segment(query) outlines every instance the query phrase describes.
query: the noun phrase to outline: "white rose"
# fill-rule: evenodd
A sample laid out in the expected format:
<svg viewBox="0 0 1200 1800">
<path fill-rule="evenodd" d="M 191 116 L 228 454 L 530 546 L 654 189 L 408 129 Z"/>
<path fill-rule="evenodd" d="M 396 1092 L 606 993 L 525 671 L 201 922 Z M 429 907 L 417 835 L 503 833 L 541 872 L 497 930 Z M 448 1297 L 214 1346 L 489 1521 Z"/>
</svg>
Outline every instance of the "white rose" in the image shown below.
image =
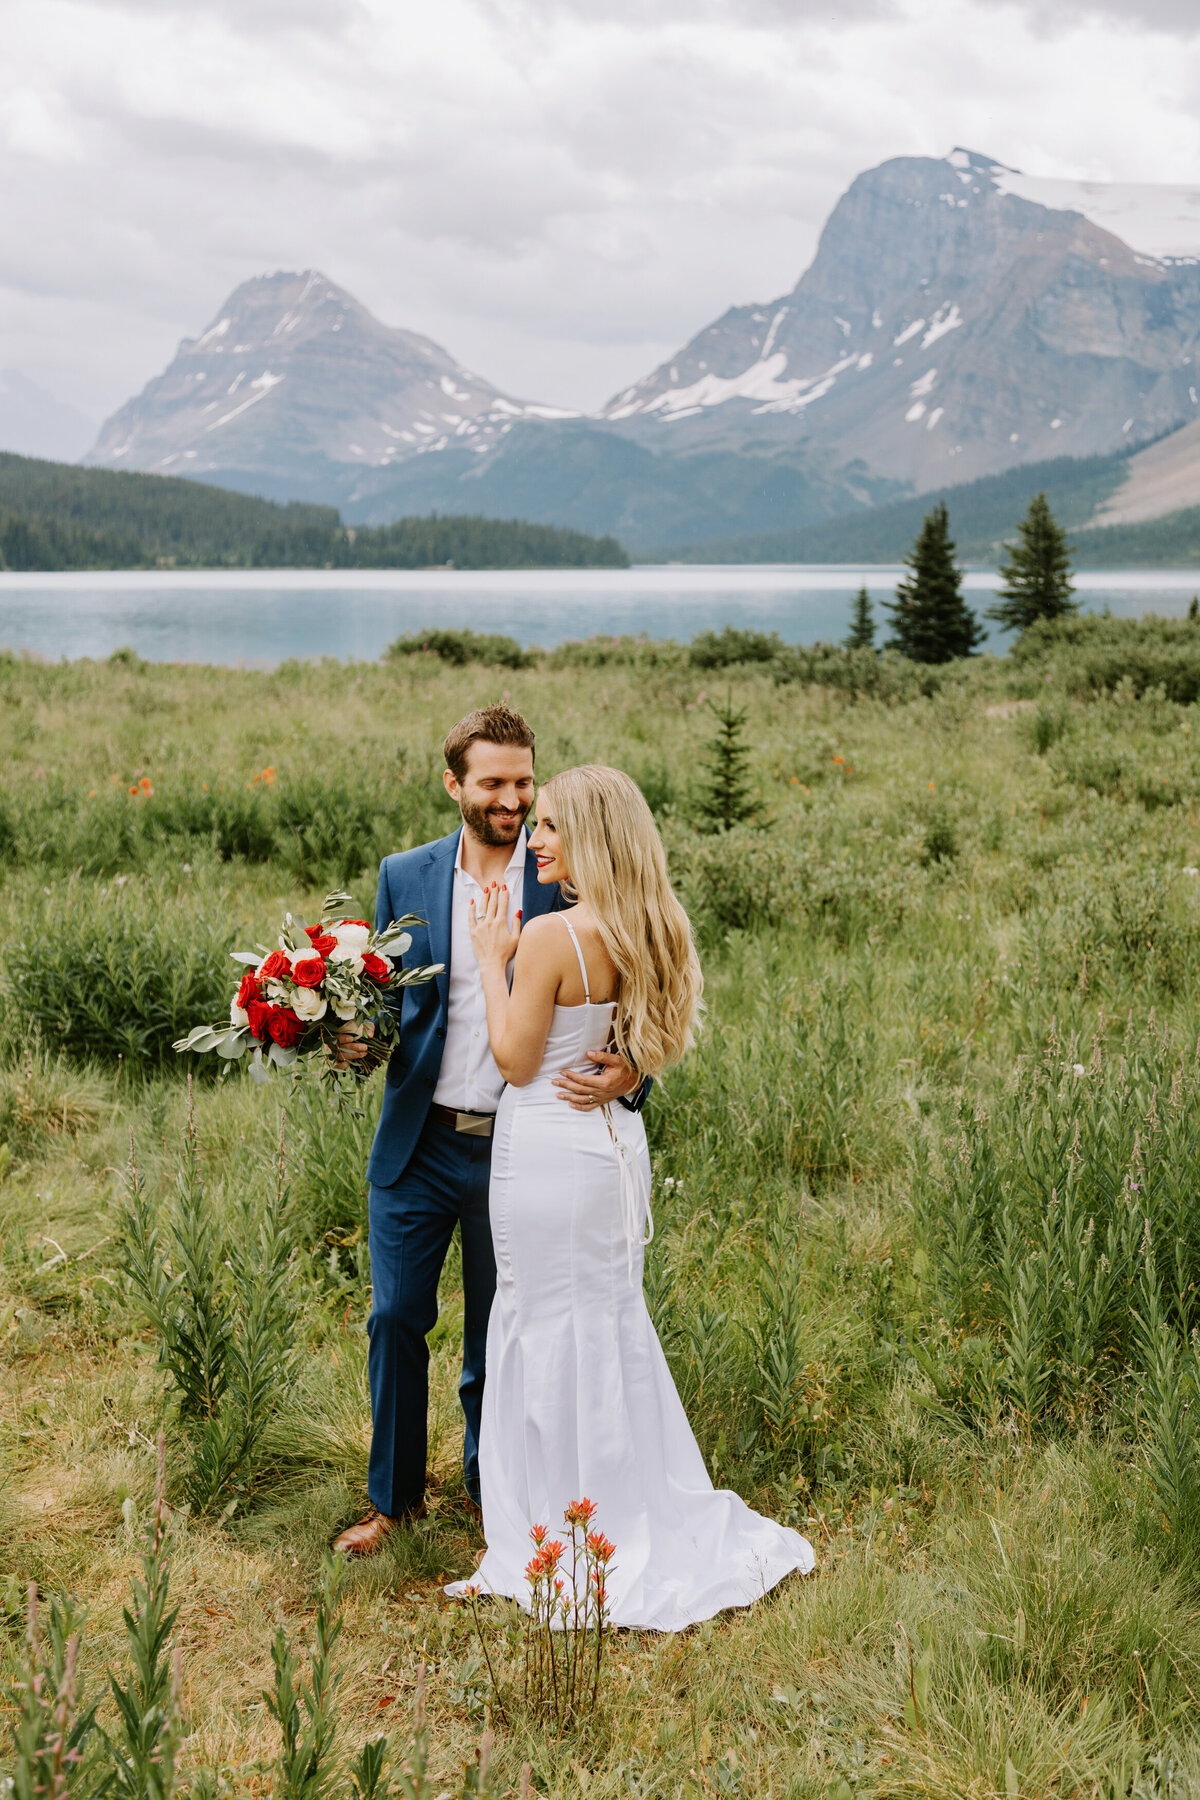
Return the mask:
<svg viewBox="0 0 1200 1800">
<path fill-rule="evenodd" d="M 332 1002 L 332 1008 L 336 1016 L 343 1020 L 349 1021 L 355 1019 L 357 1010 L 354 1001 L 341 1001 L 335 998 Z"/>
<path fill-rule="evenodd" d="M 297 1016 L 307 1021 L 315 1021 L 324 1017 L 328 1006 L 328 1001 L 314 990 L 306 988 L 297 988 L 293 994 L 291 1004 Z"/>
<path fill-rule="evenodd" d="M 281 1003 L 288 1003 L 292 991 L 289 986 L 280 981 L 274 980 L 269 980 L 266 985 L 266 991 L 268 999 Z"/>
<path fill-rule="evenodd" d="M 355 945 L 339 942 L 329 955 L 328 961 L 332 963 L 347 964 L 355 975 L 361 975 L 363 968 L 363 960 L 361 952 Z"/>
<path fill-rule="evenodd" d="M 407 952 L 411 946 L 412 941 L 410 933 L 403 933 L 389 948 L 387 953 L 390 958 L 395 959 Z"/>
<path fill-rule="evenodd" d="M 331 935 L 335 936 L 341 944 L 350 945 L 359 950 L 365 949 L 371 936 L 369 925 L 355 921 L 335 924 L 331 929 Z"/>
<path fill-rule="evenodd" d="M 230 1023 L 235 1026 L 243 1026 L 249 1023 L 248 1011 L 239 1005 L 235 997 L 231 1003 L 230 1012 Z"/>
</svg>

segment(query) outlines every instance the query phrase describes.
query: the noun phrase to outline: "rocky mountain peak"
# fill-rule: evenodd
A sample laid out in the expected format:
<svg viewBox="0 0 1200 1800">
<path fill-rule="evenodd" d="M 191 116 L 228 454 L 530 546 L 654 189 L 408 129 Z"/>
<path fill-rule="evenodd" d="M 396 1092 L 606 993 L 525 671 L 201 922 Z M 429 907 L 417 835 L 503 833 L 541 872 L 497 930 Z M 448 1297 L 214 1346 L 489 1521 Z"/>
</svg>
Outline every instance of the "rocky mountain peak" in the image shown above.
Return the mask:
<svg viewBox="0 0 1200 1800">
<path fill-rule="evenodd" d="M 440 345 L 417 333 L 381 324 L 358 300 L 316 270 L 257 276 L 236 288 L 201 335 L 183 339 L 168 369 L 104 424 L 87 462 L 188 475 L 273 472 L 307 458 L 315 469 L 328 464 L 380 469 L 454 444 L 481 452 L 498 442 L 518 419 L 570 416 L 511 398 L 458 363 Z"/>
<path fill-rule="evenodd" d="M 835 207 L 821 235 L 814 261 L 790 293 L 763 305 L 733 308 L 604 409 L 608 420 L 657 442 L 669 434 L 680 446 L 808 440 L 877 473 L 929 487 L 1056 455 L 1093 454 L 1153 438 L 1197 415 L 1195 355 L 1200 351 L 1200 269 L 1192 257 L 1149 257 L 1115 235 L 1110 225 L 1138 208 L 1127 192 L 1094 192 L 1096 184 L 1046 183 L 1028 179 L 983 155 L 959 148 L 945 158 L 901 157 L 859 175 Z M 1175 190 L 1156 217 L 1172 216 L 1181 243 L 1192 196 L 1200 244 L 1200 191 Z"/>
</svg>

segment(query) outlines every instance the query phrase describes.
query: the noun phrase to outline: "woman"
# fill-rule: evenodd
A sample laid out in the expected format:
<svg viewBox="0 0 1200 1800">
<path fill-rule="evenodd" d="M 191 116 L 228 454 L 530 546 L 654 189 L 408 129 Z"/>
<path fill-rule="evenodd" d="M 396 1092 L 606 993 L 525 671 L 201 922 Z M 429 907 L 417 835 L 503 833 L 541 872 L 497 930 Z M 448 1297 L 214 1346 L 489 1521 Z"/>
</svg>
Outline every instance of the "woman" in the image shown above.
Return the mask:
<svg viewBox="0 0 1200 1800">
<path fill-rule="evenodd" d="M 490 1199 L 498 1283 L 489 1323 L 480 1456 L 485 1555 L 475 1578 L 480 1590 L 524 1599 L 532 1526 L 558 1527 L 567 1503 L 586 1496 L 596 1504 L 596 1523 L 617 1546 L 608 1581 L 610 1616 L 617 1626 L 678 1630 L 729 1607 L 748 1604 L 793 1570 L 811 1571 L 814 1552 L 799 1534 L 754 1514 L 734 1493 L 714 1490 L 674 1386 L 641 1293 L 643 1249 L 652 1234 L 646 1135 L 639 1115 L 618 1107 L 582 1112 L 562 1104 L 552 1081 L 591 1050 L 613 1046 L 644 1076 L 657 1077 L 689 1048 L 699 1005 L 702 980 L 686 915 L 672 892 L 658 830 L 636 783 L 617 770 L 593 765 L 564 772 L 541 789 L 532 841 L 540 884 L 557 882 L 578 904 L 509 931 L 504 888 L 494 884 L 471 923 L 493 1054 L 507 1082 L 495 1126 Z M 511 993 L 506 968 L 515 955 Z"/>
</svg>

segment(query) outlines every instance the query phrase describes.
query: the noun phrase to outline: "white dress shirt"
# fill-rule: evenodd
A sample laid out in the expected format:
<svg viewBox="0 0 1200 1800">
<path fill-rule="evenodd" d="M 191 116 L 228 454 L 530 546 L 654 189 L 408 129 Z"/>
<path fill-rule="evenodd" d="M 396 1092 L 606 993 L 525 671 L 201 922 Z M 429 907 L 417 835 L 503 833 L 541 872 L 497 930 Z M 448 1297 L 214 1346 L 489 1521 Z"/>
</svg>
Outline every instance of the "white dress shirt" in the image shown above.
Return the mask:
<svg viewBox="0 0 1200 1800">
<path fill-rule="evenodd" d="M 490 1050 L 484 992 L 470 935 L 468 906 L 471 899 L 480 904 L 485 891 L 462 865 L 464 831 L 459 840 L 454 868 L 451 907 L 451 938 L 446 1036 L 439 1079 L 433 1098 L 435 1103 L 455 1110 L 482 1113 L 495 1113 L 505 1084 Z M 504 877 L 508 891 L 508 919 L 510 926 L 523 905 L 523 887 L 527 850 L 526 832 L 521 829 Z"/>
</svg>

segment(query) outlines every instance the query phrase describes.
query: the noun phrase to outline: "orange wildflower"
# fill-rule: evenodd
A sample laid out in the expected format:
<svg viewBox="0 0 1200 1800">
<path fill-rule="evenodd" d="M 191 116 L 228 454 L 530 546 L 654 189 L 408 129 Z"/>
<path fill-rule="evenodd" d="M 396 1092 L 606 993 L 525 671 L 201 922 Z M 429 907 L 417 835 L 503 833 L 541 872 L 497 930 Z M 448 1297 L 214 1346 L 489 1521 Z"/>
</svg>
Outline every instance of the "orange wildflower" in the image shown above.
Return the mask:
<svg viewBox="0 0 1200 1800">
<path fill-rule="evenodd" d="M 148 777 L 142 777 L 138 785 L 143 793 L 148 796 L 152 795 L 154 791 L 152 783 Z"/>
</svg>

